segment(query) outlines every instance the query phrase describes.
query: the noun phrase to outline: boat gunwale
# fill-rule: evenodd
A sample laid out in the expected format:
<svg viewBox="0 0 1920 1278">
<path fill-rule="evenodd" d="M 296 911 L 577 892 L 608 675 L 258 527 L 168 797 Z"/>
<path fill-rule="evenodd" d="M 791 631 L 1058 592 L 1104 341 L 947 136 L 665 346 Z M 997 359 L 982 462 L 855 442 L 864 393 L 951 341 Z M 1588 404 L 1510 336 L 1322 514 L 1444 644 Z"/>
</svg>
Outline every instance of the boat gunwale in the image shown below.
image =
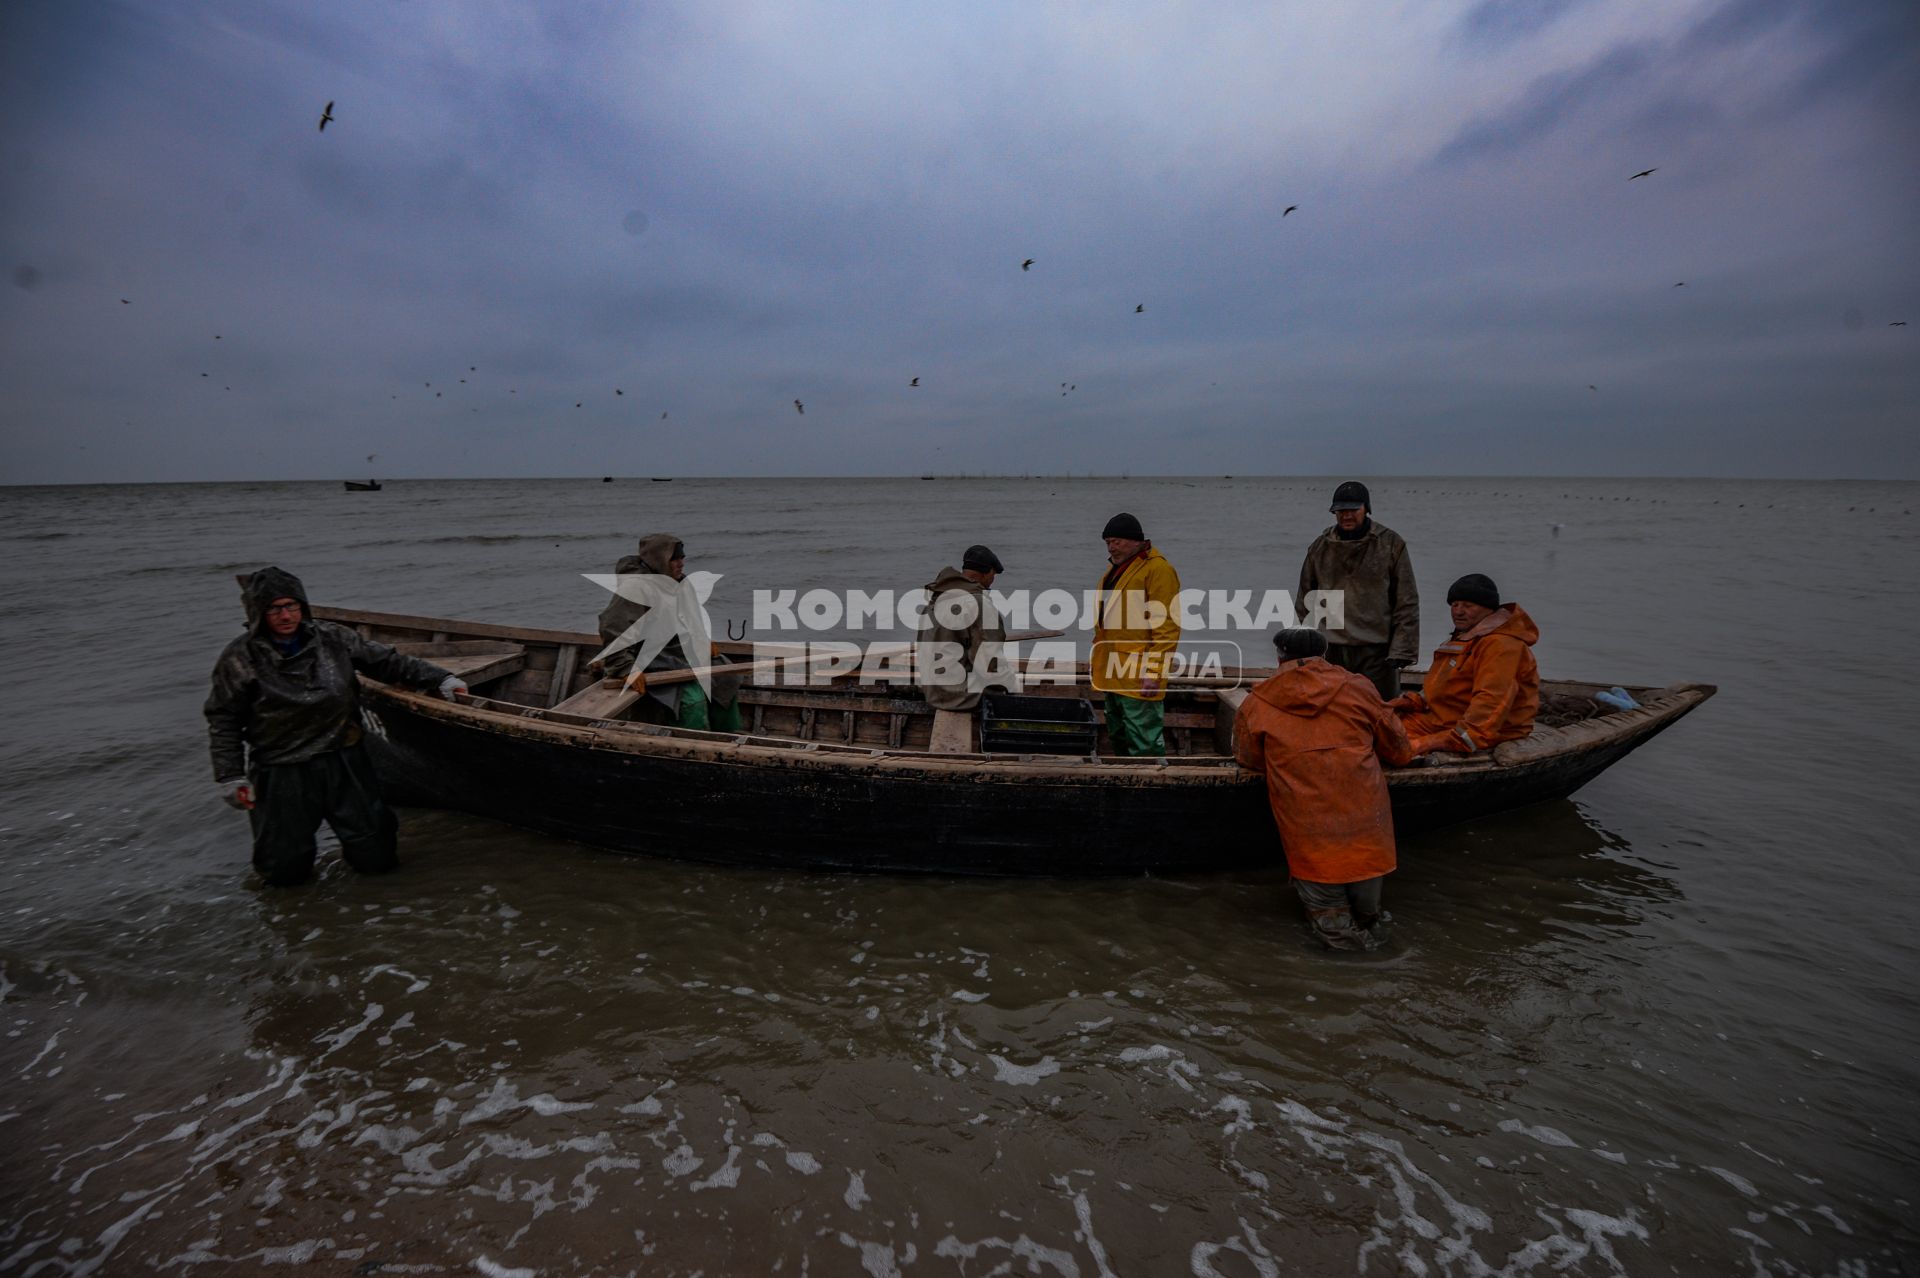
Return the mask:
<svg viewBox="0 0 1920 1278">
<path fill-rule="evenodd" d="M 886 772 L 975 773 L 989 778 L 1144 784 L 1237 785 L 1252 779 L 1228 754 L 1151 759 L 972 752 L 943 754 L 900 747 L 872 747 L 743 733 L 716 733 L 641 722 L 600 719 L 477 696 L 455 703 L 360 676 L 363 683 L 417 714 L 502 731 L 636 754 L 669 754 L 696 761 Z M 1631 686 L 1641 706 L 1535 732 L 1529 737 L 1471 756 L 1425 756 L 1429 762 L 1386 770 L 1390 785 L 1423 786 L 1520 771 L 1615 744 L 1635 746 L 1717 693 L 1714 685 L 1682 683 L 1662 688 Z M 425 631 L 439 636 L 512 640 L 547 645 L 600 645 L 596 634 L 354 609 L 316 607 L 313 614 L 322 620 Z M 1542 693 L 1581 696 L 1608 685 L 1576 680 L 1542 680 Z M 720 649 L 750 650 L 751 644 L 719 644 Z M 1198 687 L 1199 692 L 1231 691 Z"/>
</svg>

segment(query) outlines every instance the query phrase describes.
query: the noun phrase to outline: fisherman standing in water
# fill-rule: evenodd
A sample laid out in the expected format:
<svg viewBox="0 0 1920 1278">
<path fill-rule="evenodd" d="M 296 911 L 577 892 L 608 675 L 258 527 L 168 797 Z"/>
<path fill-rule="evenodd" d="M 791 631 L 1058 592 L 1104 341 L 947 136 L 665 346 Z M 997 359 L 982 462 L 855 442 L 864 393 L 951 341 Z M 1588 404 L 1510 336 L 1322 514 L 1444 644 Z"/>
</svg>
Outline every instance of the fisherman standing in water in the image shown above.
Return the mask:
<svg viewBox="0 0 1920 1278">
<path fill-rule="evenodd" d="M 225 648 L 212 673 L 212 688 L 205 706 L 215 778 L 225 802 L 249 813 L 253 838 L 253 865 L 271 887 L 298 884 L 313 876 L 317 827 L 325 820 L 338 838 L 343 859 L 359 873 L 383 873 L 397 868 L 397 818 L 381 799 L 376 775 L 363 745 L 357 673 L 364 673 L 380 682 L 436 690 L 450 701 L 467 690 L 465 682 L 442 668 L 363 637 L 351 628 L 309 618 L 305 589 L 294 575 L 270 566 L 249 575 L 242 586 L 248 629 Z"/>
<path fill-rule="evenodd" d="M 1278 632 L 1274 640 L 1280 664 L 1275 674 L 1251 689 L 1235 717 L 1235 754 L 1240 766 L 1265 776 L 1271 807 L 1295 887 L 1321 943 L 1331 949 L 1370 949 L 1379 944 L 1384 876 L 1396 869 L 1397 857 L 1389 791 L 1380 761 L 1405 766 L 1415 755 L 1404 728 L 1364 677 L 1337 668 L 1322 658 L 1327 645 L 1322 631 L 1295 627 Z"/>
</svg>

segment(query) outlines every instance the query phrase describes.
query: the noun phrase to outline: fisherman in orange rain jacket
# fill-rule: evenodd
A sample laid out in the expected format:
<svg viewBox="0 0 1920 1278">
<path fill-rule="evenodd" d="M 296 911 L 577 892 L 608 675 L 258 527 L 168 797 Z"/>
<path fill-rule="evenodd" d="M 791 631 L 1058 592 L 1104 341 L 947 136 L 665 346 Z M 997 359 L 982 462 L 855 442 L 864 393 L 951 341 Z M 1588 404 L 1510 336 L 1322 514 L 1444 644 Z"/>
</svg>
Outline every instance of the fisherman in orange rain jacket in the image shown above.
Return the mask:
<svg viewBox="0 0 1920 1278">
<path fill-rule="evenodd" d="M 1497 587 L 1487 576 L 1478 573 L 1465 575 L 1451 585 L 1447 597 L 1454 626 L 1453 636 L 1436 649 L 1421 691 L 1401 695 L 1388 704 L 1399 716 L 1416 754 L 1436 752 L 1470 753 L 1531 735 L 1539 703 L 1539 675 L 1532 647 L 1539 637 L 1538 627 L 1517 603 L 1501 603 Z"/>
<path fill-rule="evenodd" d="M 1403 766 L 1415 757 L 1405 732 L 1366 677 L 1336 668 L 1322 657 L 1328 645 L 1324 633 L 1315 629 L 1285 629 L 1274 636 L 1280 662 L 1277 673 L 1251 689 L 1235 717 L 1235 754 L 1240 766 L 1265 774 L 1270 802 L 1294 883 L 1321 942 L 1331 949 L 1371 949 L 1382 942 L 1376 926 L 1386 917 L 1380 906 L 1384 876 L 1397 867 L 1389 792 L 1380 761 Z"/>
</svg>

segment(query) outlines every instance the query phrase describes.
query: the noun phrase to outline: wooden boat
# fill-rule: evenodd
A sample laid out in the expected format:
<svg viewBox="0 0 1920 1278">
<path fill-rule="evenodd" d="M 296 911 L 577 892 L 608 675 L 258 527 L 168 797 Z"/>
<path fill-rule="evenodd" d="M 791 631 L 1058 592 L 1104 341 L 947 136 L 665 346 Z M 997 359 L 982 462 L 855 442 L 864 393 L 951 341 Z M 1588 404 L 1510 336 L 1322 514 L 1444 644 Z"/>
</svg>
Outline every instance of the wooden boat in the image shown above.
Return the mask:
<svg viewBox="0 0 1920 1278">
<path fill-rule="evenodd" d="M 343 481 L 344 490 L 349 492 L 358 491 L 381 491 L 382 485 L 378 480 L 370 480 L 365 482 L 355 481 Z"/>
<path fill-rule="evenodd" d="M 1166 720 L 1170 757 L 1161 760 L 982 753 L 976 716 L 933 711 L 913 690 L 838 677 L 825 686 L 786 686 L 762 670 L 740 688 L 745 733 L 697 732 L 650 720 L 660 709 L 652 698 L 632 699 L 585 667 L 601 646 L 595 634 L 336 608 L 313 612 L 461 674 L 474 695 L 457 703 L 363 679 L 369 743 L 388 796 L 397 803 L 457 809 L 611 849 L 727 864 L 945 873 L 1087 875 L 1213 870 L 1276 864 L 1280 855 L 1262 780 L 1236 768 L 1230 753 L 1233 721 L 1245 687 L 1181 686 L 1169 692 Z M 1593 699 L 1607 684 L 1543 681 L 1541 719 L 1532 736 L 1475 757 L 1438 756 L 1388 774 L 1396 821 L 1402 831 L 1440 826 L 1567 795 L 1715 694 L 1707 684 L 1628 688 L 1640 707 L 1619 712 Z M 1257 682 L 1265 671 L 1230 672 L 1213 685 Z M 1084 685 L 1028 690 L 1072 699 L 1087 695 Z M 746 662 L 753 645 L 719 642 L 717 651 Z"/>
</svg>

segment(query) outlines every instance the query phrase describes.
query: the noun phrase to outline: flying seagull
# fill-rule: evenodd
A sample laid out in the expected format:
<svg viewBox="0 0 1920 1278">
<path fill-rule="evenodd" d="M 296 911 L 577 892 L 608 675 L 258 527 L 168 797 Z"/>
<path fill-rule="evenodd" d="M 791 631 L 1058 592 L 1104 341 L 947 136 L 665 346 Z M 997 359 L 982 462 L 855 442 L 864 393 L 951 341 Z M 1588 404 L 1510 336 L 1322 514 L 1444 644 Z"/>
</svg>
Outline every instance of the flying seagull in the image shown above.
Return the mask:
<svg viewBox="0 0 1920 1278">
<path fill-rule="evenodd" d="M 795 399 L 793 403 L 798 414 L 804 415 L 804 406 L 801 400 Z"/>
<path fill-rule="evenodd" d="M 1137 304 L 1135 314 L 1144 313 L 1144 304 Z"/>
<path fill-rule="evenodd" d="M 1300 206 L 1290 205 L 1285 208 L 1282 214 L 1283 218 L 1295 210 Z"/>
<path fill-rule="evenodd" d="M 1657 171 L 1657 168 L 1649 168 L 1648 170 L 1642 171 L 1631 176 L 1628 180 L 1634 180 L 1648 176 Z"/>
<path fill-rule="evenodd" d="M 1024 260 L 1021 265 L 1021 269 L 1027 272 L 1034 263 L 1035 259 L 1028 258 Z"/>
<path fill-rule="evenodd" d="M 1592 384 L 1588 387 L 1590 391 L 1597 391 L 1597 386 Z"/>
<path fill-rule="evenodd" d="M 1901 326 L 1908 326 L 1908 321 L 1895 321 L 1889 322 L 1888 326 L 1896 327 Z"/>
<path fill-rule="evenodd" d="M 318 126 L 320 131 L 324 131 L 326 125 L 334 119 L 332 112 L 334 103 L 330 100 L 326 105 Z"/>
<path fill-rule="evenodd" d="M 130 304 L 130 299 L 122 298 L 120 300 L 122 305 Z"/>
<path fill-rule="evenodd" d="M 616 395 L 619 396 L 623 395 L 623 390 L 620 388 L 616 388 Z"/>
<path fill-rule="evenodd" d="M 918 387 L 920 384 L 920 378 L 916 376 L 911 379 L 909 383 L 910 387 Z"/>
<path fill-rule="evenodd" d="M 1680 282 L 1677 282 L 1672 286 L 1676 288 L 1681 287 L 1685 287 L 1686 285 L 1684 281 Z"/>
</svg>

